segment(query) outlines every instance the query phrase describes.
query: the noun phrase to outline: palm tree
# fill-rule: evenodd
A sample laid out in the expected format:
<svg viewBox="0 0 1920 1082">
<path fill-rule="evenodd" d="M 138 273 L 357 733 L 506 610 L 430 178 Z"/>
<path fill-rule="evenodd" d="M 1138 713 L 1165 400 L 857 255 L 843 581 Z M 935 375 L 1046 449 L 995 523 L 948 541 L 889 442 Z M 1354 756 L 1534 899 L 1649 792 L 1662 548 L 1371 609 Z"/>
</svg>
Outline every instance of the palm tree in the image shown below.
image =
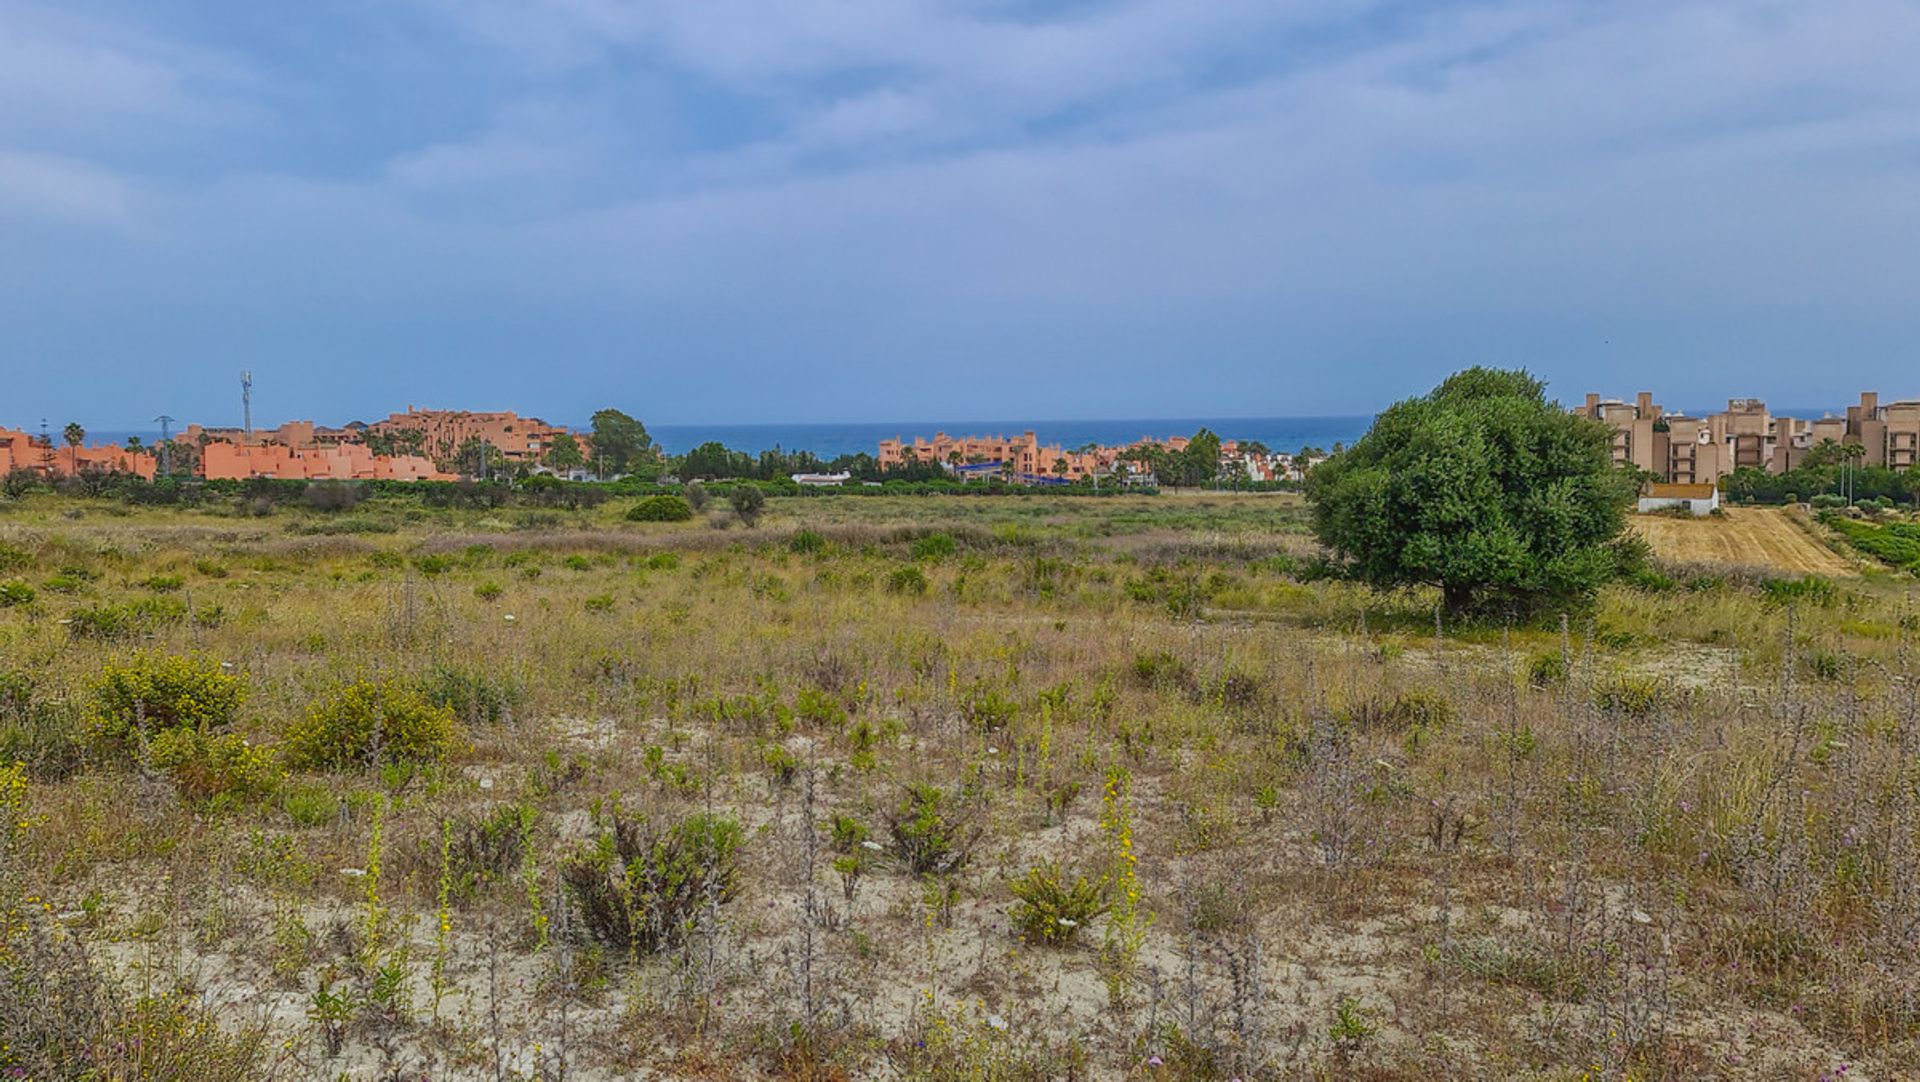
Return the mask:
<svg viewBox="0 0 1920 1082">
<path fill-rule="evenodd" d="M 70 462 L 71 472 L 77 474 L 77 449 L 85 438 L 85 429 L 77 422 L 69 422 L 63 429 L 63 438 L 70 448 Z"/>
</svg>

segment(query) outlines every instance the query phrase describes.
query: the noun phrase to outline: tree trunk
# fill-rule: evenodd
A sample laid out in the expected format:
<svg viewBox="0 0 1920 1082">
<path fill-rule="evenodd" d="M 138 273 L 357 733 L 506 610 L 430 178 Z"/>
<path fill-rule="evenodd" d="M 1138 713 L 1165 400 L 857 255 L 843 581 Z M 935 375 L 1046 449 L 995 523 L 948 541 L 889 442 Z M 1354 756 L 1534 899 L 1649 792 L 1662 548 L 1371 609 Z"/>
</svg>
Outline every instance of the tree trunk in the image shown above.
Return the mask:
<svg viewBox="0 0 1920 1082">
<path fill-rule="evenodd" d="M 1455 582 L 1442 583 L 1443 602 L 1447 615 L 1451 617 L 1457 617 L 1467 612 L 1471 606 L 1472 596 L 1471 587 L 1465 583 Z"/>
</svg>

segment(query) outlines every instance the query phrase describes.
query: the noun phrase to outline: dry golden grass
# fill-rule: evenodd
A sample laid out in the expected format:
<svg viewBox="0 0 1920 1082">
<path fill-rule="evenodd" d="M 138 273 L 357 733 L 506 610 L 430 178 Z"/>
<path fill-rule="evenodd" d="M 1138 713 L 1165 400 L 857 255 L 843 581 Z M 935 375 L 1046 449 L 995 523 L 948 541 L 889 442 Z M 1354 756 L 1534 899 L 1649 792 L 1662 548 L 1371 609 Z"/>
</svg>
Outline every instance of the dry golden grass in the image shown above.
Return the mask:
<svg viewBox="0 0 1920 1082">
<path fill-rule="evenodd" d="M 1858 565 L 1817 541 L 1789 517 L 1793 513 L 1779 508 L 1740 507 L 1723 509 L 1723 515 L 1685 519 L 1660 515 L 1636 515 L 1630 519 L 1633 528 L 1650 543 L 1657 557 L 1679 563 L 1761 568 L 1791 575 L 1849 576 L 1858 574 Z"/>
</svg>

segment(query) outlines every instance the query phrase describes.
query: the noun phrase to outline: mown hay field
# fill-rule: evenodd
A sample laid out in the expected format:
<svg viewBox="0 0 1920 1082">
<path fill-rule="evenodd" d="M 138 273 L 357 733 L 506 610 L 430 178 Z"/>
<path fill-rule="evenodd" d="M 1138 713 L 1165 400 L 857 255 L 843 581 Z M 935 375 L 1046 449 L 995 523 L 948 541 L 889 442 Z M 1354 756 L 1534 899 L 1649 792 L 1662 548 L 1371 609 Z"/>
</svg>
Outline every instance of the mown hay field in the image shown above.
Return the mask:
<svg viewBox="0 0 1920 1082">
<path fill-rule="evenodd" d="M 200 1079 L 1501 1079 L 1902 1078 L 1920 1058 L 1920 720 L 1910 653 L 1919 620 L 1892 579 L 1782 588 L 1751 575 L 1681 574 L 1606 589 L 1593 608 L 1529 625 L 1436 625 L 1431 593 L 1380 594 L 1315 577 L 1297 500 L 1212 494 L 1178 498 L 775 498 L 752 528 L 711 507 L 691 523 L 625 523 L 622 507 L 434 510 L 382 497 L 339 512 L 236 501 L 180 511 L 38 495 L 0 510 L 0 953 L 0 1076 Z"/>
<path fill-rule="evenodd" d="M 1631 518 L 1632 527 L 1646 539 L 1659 559 L 1684 564 L 1706 564 L 1760 568 L 1792 575 L 1810 574 L 1841 576 L 1858 574 L 1858 565 L 1820 542 L 1790 516 L 1796 513 L 1781 508 L 1741 507 L 1724 509 L 1721 515 L 1686 519 L 1661 515 L 1636 515 Z"/>
</svg>

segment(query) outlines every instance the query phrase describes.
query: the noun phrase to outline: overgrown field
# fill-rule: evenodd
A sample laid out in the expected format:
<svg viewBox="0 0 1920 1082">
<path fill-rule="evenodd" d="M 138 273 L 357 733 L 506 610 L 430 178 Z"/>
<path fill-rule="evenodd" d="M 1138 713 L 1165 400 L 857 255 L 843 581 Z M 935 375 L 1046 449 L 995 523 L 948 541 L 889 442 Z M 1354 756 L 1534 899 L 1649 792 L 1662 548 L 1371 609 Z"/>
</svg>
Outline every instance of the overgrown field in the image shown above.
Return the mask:
<svg viewBox="0 0 1920 1082">
<path fill-rule="evenodd" d="M 372 500 L 349 512 L 139 511 L 48 496 L 0 507 L 0 762 L 0 896 L 0 1069 L 35 1078 L 1679 1078 L 1902 1078 L 1920 1056 L 1920 694 L 1909 655 L 1919 623 L 1902 580 L 1672 570 L 1606 591 L 1595 610 L 1533 627 L 1445 626 L 1426 594 L 1384 596 L 1316 577 L 1302 506 L 1287 496 L 773 499 L 757 528 L 624 521 L 619 505 L 572 512 L 429 511 Z"/>
</svg>

